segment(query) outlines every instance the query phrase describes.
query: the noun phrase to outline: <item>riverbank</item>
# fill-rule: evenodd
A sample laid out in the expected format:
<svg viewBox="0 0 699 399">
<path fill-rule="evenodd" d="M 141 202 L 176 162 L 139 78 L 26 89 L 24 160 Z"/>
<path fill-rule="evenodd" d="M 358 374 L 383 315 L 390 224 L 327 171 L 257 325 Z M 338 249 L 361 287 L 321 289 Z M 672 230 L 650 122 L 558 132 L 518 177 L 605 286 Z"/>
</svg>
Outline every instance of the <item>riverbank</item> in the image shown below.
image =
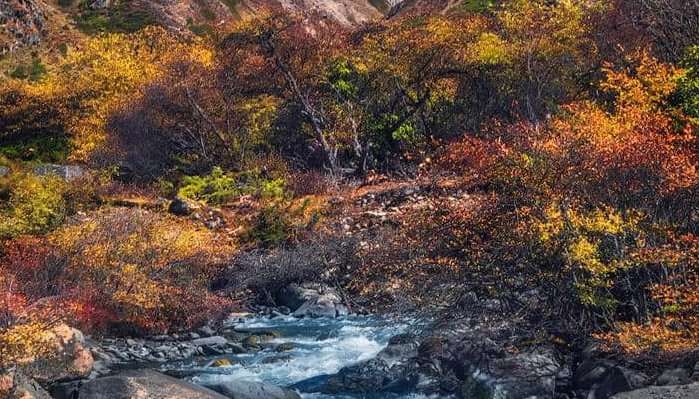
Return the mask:
<svg viewBox="0 0 699 399">
<path fill-rule="evenodd" d="M 680 365 L 651 374 L 640 365 L 613 358 L 593 346 L 578 352 L 553 339 L 523 342 L 521 327 L 516 320 L 504 317 L 505 313 L 491 300 L 473 300 L 471 307 L 474 316 L 448 320 L 404 315 L 359 315 L 336 312 L 344 306 L 333 289 L 315 284 L 285 288 L 286 294 L 295 293 L 290 307 L 258 307 L 256 313 L 238 313 L 190 332 L 146 337 L 89 339 L 76 336 L 95 360 L 78 380 L 63 373 L 56 381 L 43 381 L 54 399 L 94 399 L 114 388 L 115 381 L 127 386 L 135 384 L 144 389 L 181 389 L 193 395 L 192 387 L 201 386 L 230 398 L 298 398 L 330 399 L 335 398 L 412 398 L 416 397 L 480 399 L 569 398 L 652 398 L 655 392 L 693 394 L 698 387 L 691 382 L 699 380 L 697 365 Z M 259 396 L 239 396 L 241 391 Z M 168 379 L 161 373 L 177 379 Z"/>
</svg>

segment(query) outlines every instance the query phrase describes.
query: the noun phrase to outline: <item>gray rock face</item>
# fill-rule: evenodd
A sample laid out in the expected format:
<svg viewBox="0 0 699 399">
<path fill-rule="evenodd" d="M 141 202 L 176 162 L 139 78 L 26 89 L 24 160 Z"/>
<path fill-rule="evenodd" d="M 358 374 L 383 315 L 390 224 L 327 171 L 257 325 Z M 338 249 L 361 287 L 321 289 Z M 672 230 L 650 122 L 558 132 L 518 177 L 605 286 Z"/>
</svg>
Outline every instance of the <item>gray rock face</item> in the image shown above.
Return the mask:
<svg viewBox="0 0 699 399">
<path fill-rule="evenodd" d="M 699 383 L 694 383 L 686 385 L 662 386 L 664 387 L 652 386 L 632 391 L 617 394 L 611 397 L 611 399 L 692 399 L 699 398 Z"/>
<path fill-rule="evenodd" d="M 279 303 L 290 308 L 294 317 L 310 317 L 312 318 L 323 317 L 334 318 L 349 315 L 349 309 L 344 305 L 341 296 L 333 289 L 320 286 L 303 286 L 291 285 L 283 290 L 279 295 Z"/>
<path fill-rule="evenodd" d="M 288 389 L 282 388 L 272 385 L 257 382 L 235 381 L 208 386 L 213 390 L 222 394 L 231 399 L 301 399 L 300 395 L 295 392 Z"/>
<path fill-rule="evenodd" d="M 508 398 L 512 399 L 533 397 L 542 398 L 552 397 L 556 391 L 556 379 L 566 374 L 565 368 L 557 361 L 554 351 L 547 348 L 538 348 L 532 351 L 515 354 L 492 360 L 486 374 L 488 379 L 492 380 L 491 385 L 496 386 L 498 391 L 506 392 Z"/>
<path fill-rule="evenodd" d="M 79 398 L 84 399 L 225 399 L 226 397 L 208 389 L 149 370 L 131 370 L 112 376 L 95 379 L 84 384 L 80 389 Z"/>
<path fill-rule="evenodd" d="M 607 399 L 618 393 L 634 390 L 648 385 L 649 381 L 648 376 L 621 366 L 615 366 L 610 368 L 601 376 L 600 381 L 593 386 L 590 392 L 590 398 L 599 399 Z"/>
<path fill-rule="evenodd" d="M 51 175 L 59 177 L 67 181 L 72 181 L 84 177 L 87 173 L 82 167 L 75 165 L 44 164 L 35 167 L 33 171 L 36 175 L 43 176 L 47 176 Z"/>
<path fill-rule="evenodd" d="M 669 385 L 677 385 L 688 384 L 690 381 L 690 371 L 684 368 L 676 368 L 672 369 L 666 370 L 656 379 L 655 384 L 660 386 Z"/>
<path fill-rule="evenodd" d="M 191 344 L 198 346 L 204 346 L 225 345 L 229 342 L 227 339 L 221 336 L 213 336 L 209 337 L 201 338 L 191 340 Z"/>
</svg>

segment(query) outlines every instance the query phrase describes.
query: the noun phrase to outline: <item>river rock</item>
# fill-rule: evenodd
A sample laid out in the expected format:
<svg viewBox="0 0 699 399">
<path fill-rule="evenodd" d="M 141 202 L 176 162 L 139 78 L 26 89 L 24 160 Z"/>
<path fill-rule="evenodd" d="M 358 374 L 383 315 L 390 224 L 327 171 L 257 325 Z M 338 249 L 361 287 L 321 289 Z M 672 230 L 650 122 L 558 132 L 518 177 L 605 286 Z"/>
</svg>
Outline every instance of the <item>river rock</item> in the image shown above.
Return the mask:
<svg viewBox="0 0 699 399">
<path fill-rule="evenodd" d="M 312 388 L 322 393 L 329 394 L 356 394 L 379 393 L 402 393 L 411 391 L 418 385 L 419 377 L 413 363 L 409 362 L 392 365 L 380 358 L 375 358 L 362 363 L 341 369 L 337 374 L 330 376 L 320 385 Z M 302 388 L 305 384 L 296 385 Z"/>
<path fill-rule="evenodd" d="M 198 346 L 207 346 L 224 345 L 228 344 L 228 340 L 222 336 L 213 336 L 209 337 L 201 338 L 191 340 L 191 344 Z"/>
<path fill-rule="evenodd" d="M 588 397 L 591 399 L 607 399 L 618 393 L 634 390 L 648 385 L 649 379 L 645 374 L 620 366 L 615 366 L 608 369 L 602 376 L 599 383 L 595 384 L 592 388 Z"/>
<path fill-rule="evenodd" d="M 59 177 L 67 181 L 72 181 L 84 177 L 87 173 L 82 167 L 75 165 L 44 164 L 36 166 L 33 170 L 34 173 L 39 176 L 46 176 L 51 175 Z"/>
<path fill-rule="evenodd" d="M 34 379 L 41 383 L 48 383 L 61 380 L 70 380 L 88 377 L 93 369 L 94 361 L 90 351 L 85 346 L 85 342 L 83 334 L 78 330 L 70 327 L 64 324 L 59 324 L 48 331 L 48 344 L 53 350 L 54 356 L 47 358 L 36 359 L 30 364 L 25 369 L 29 377 Z"/>
<path fill-rule="evenodd" d="M 13 370 L 0 374 L 0 397 L 10 399 L 52 399 L 48 392 L 43 389 L 36 381 L 19 372 Z"/>
<path fill-rule="evenodd" d="M 690 399 L 699 398 L 699 382 L 686 385 L 658 386 L 652 386 L 628 392 L 619 393 L 611 397 L 611 399 Z"/>
<path fill-rule="evenodd" d="M 345 316 L 349 313 L 347 307 L 343 305 L 340 297 L 336 293 L 328 292 L 309 299 L 293 312 L 293 317 L 308 317 L 312 318 L 323 317 L 332 318 Z"/>
<path fill-rule="evenodd" d="M 281 290 L 277 295 L 277 300 L 279 304 L 290 309 L 295 317 L 328 317 L 332 318 L 347 315 L 349 312 L 348 308 L 344 305 L 342 299 L 335 289 L 315 284 L 298 285 L 292 284 Z"/>
<path fill-rule="evenodd" d="M 388 343 L 388 345 L 376 356 L 391 365 L 398 363 L 417 356 L 418 354 L 419 343 L 416 337 L 412 334 L 401 334 L 391 338 Z"/>
<path fill-rule="evenodd" d="M 222 394 L 231 399 L 301 399 L 300 395 L 291 390 L 264 383 L 243 381 L 232 381 L 228 382 L 220 382 L 207 386 L 217 392 Z"/>
<path fill-rule="evenodd" d="M 114 376 L 98 378 L 85 383 L 80 389 L 79 398 L 84 399 L 225 399 L 226 397 L 208 389 L 191 383 L 173 378 L 151 370 L 144 369 L 126 371 Z"/>
<path fill-rule="evenodd" d="M 669 385 L 677 385 L 688 384 L 690 381 L 690 373 L 688 369 L 682 368 L 677 368 L 673 369 L 666 370 L 656 379 L 655 384 L 660 386 Z"/>
<path fill-rule="evenodd" d="M 536 348 L 536 349 L 515 354 L 492 360 L 486 372 L 487 376 L 494 379 L 493 384 L 500 390 L 507 393 L 507 398 L 512 399 L 535 397 L 540 398 L 552 398 L 556 390 L 556 379 L 567 373 L 556 357 L 555 352 L 548 348 Z"/>
</svg>

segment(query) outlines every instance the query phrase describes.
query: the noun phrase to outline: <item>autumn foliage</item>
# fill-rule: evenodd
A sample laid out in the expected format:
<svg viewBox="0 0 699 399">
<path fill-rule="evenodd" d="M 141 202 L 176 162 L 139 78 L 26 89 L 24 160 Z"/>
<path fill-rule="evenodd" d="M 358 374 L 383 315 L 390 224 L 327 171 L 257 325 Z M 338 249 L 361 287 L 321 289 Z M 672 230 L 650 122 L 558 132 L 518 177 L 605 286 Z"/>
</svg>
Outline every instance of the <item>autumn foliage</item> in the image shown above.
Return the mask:
<svg viewBox="0 0 699 399">
<path fill-rule="evenodd" d="M 569 337 L 579 345 L 595 338 L 607 349 L 654 361 L 687 357 L 697 350 L 699 269 L 699 141 L 699 49 L 692 18 L 670 19 L 683 6 L 681 1 L 660 2 L 511 0 L 435 14 L 405 13 L 353 27 L 273 8 L 199 36 L 181 36 L 157 27 L 92 36 L 46 65 L 46 73 L 32 80 L 0 76 L 0 164 L 13 172 L 0 180 L 0 349 L 0 355 L 15 361 L 22 350 L 42 352 L 40 330 L 62 318 L 89 332 L 132 335 L 187 329 L 237 304 L 234 299 L 271 297 L 246 291 L 274 286 L 275 270 L 244 255 L 277 260 L 303 252 L 311 237 L 335 237 L 354 228 L 346 219 L 363 217 L 362 211 L 335 205 L 354 201 L 353 193 L 374 179 L 427 181 L 434 198 L 358 238 L 341 269 L 343 288 L 372 304 L 396 301 L 415 309 L 435 307 L 461 313 L 470 294 L 494 299 L 539 330 Z M 89 179 L 72 183 L 30 172 L 37 162 L 77 162 L 93 171 Z M 193 205 L 180 218 L 167 213 L 162 198 L 179 196 Z M 255 281 L 231 259 L 265 272 L 265 280 L 244 288 L 239 281 Z M 316 273 L 308 261 L 301 272 L 279 270 L 282 282 Z M 460 196 L 445 199 L 443 180 L 457 185 Z M 118 196 L 105 191 L 119 186 Z"/>
</svg>

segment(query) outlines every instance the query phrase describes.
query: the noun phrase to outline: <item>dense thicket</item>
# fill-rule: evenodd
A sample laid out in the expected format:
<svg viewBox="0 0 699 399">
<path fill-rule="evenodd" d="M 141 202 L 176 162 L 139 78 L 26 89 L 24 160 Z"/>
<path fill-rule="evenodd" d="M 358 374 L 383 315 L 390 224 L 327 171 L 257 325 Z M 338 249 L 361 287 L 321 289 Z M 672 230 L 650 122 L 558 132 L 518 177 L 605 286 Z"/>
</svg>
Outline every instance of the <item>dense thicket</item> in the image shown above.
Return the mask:
<svg viewBox="0 0 699 399">
<path fill-rule="evenodd" d="M 22 171 L 38 161 L 78 161 L 98 171 L 90 182 L 68 183 L 23 172 L 2 180 L 2 224 L 1 288 L 0 341 L 35 348 L 27 333 L 57 312 L 38 312 L 34 304 L 54 301 L 77 311 L 59 314 L 98 332 L 126 328 L 151 332 L 197 324 L 198 320 L 181 315 L 216 313 L 202 303 L 229 306 L 233 296 L 212 296 L 210 281 L 222 276 L 221 258 L 235 258 L 234 267 L 274 274 L 259 259 L 281 262 L 314 246 L 323 246 L 314 255 L 343 253 L 342 282 L 352 292 L 377 299 L 391 287 L 422 306 L 457 305 L 466 291 L 499 298 L 512 309 L 524 309 L 540 328 L 584 338 L 595 336 L 613 349 L 657 358 L 683 356 L 696 350 L 699 328 L 699 231 L 698 186 L 699 51 L 696 28 L 699 5 L 694 1 L 538 1 L 512 0 L 436 15 L 401 15 L 351 29 L 273 9 L 201 38 L 182 39 L 153 26 L 133 33 L 98 35 L 71 51 L 40 80 L 5 79 L 0 87 L 0 162 Z M 337 250 L 336 238 L 306 240 L 314 229 L 335 238 L 319 216 L 328 203 L 326 177 L 340 184 L 378 174 L 399 177 L 455 178 L 472 197 L 464 202 L 437 202 L 434 207 L 413 212 L 400 223 L 365 238 L 370 244 Z M 154 211 L 113 212 L 104 198 L 125 193 L 187 197 L 205 207 L 198 217 L 211 229 L 218 214 L 210 205 L 244 209 L 238 230 L 210 230 Z M 315 258 L 292 273 L 293 265 L 280 268 L 285 282 L 310 276 L 329 265 Z M 275 285 L 264 279 L 242 278 L 231 287 L 268 290 Z M 546 305 L 529 308 L 517 298 L 533 289 Z M 248 256 L 252 247 L 267 254 L 263 257 Z M 140 185 L 124 189 L 123 182 Z"/>
</svg>

